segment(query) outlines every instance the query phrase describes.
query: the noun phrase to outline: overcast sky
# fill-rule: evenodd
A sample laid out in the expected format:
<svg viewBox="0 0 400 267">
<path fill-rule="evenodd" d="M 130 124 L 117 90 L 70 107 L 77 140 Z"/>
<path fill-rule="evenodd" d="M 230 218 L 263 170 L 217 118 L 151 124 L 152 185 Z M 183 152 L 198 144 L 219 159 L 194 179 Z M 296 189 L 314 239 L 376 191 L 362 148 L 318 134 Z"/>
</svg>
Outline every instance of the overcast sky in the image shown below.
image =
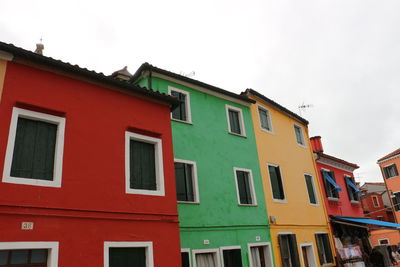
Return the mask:
<svg viewBox="0 0 400 267">
<path fill-rule="evenodd" d="M 213 0 L 101 1 L 43 1 L 1 0 L 0 5 L 0 40 L 32 51 L 42 36 L 45 47 L 45 55 L 108 74 L 127 65 L 132 74 L 144 61 L 177 73 L 195 71 L 195 79 L 238 93 L 248 88 L 253 88 L 297 113 L 301 104 L 313 104 L 301 114 L 310 122 L 309 128 L 310 135 L 321 135 L 325 153 L 359 164 L 360 169 L 355 172 L 358 181 L 383 181 L 376 160 L 400 147 L 400 19 L 400 0 L 265 0 L 259 1 Z"/>
</svg>

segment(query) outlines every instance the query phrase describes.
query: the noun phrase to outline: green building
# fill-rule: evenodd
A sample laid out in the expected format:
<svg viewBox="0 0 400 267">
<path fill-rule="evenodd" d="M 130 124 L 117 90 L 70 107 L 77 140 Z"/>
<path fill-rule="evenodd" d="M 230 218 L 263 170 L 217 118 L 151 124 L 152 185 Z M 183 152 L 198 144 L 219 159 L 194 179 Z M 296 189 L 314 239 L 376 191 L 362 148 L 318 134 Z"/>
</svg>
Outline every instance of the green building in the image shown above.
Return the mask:
<svg viewBox="0 0 400 267">
<path fill-rule="evenodd" d="M 141 86 L 175 96 L 183 102 L 171 114 L 173 137 L 179 218 L 180 224 L 181 246 L 183 266 L 200 267 L 265 267 L 273 266 L 269 228 L 252 120 L 249 106 L 255 102 L 246 97 L 155 67 L 145 62 L 133 76 L 131 81 Z"/>
</svg>

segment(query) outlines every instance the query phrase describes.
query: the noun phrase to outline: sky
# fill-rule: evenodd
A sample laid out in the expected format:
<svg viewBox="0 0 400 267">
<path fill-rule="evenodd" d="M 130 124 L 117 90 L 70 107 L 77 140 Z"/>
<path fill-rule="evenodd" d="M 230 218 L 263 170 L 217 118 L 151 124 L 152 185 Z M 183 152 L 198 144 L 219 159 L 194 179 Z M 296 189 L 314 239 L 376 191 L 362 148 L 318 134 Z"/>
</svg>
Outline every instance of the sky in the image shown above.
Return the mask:
<svg viewBox="0 0 400 267">
<path fill-rule="evenodd" d="M 45 55 L 109 75 L 126 65 L 132 74 L 144 62 L 178 73 L 186 74 L 195 71 L 193 78 L 236 93 L 251 87 L 310 121 L 309 130 L 310 136 L 318 135 L 322 137 L 324 152 L 361 166 L 355 172 L 356 182 L 366 182 L 383 181 L 376 160 L 400 147 L 400 91 L 400 1 L 396 0 L 248 0 L 244 1 L 230 0 L 174 0 L 86 1 L 2 0 L 0 4 L 0 41 L 13 44 L 28 50 L 35 50 L 35 46 L 42 37 Z M 303 104 L 312 106 L 301 111 L 297 108 Z"/>
</svg>

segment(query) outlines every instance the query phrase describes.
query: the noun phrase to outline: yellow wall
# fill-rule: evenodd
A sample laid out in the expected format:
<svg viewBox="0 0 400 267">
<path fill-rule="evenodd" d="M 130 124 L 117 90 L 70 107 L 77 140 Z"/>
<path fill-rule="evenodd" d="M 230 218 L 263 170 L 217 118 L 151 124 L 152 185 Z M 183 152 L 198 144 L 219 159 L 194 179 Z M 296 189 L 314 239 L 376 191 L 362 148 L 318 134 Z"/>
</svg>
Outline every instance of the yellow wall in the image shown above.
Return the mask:
<svg viewBox="0 0 400 267">
<path fill-rule="evenodd" d="M 1 102 L 3 88 L 5 75 L 6 71 L 7 61 L 3 60 L 0 59 L 0 100 Z"/>
<path fill-rule="evenodd" d="M 335 251 L 321 188 L 317 174 L 311 146 L 309 139 L 307 126 L 293 119 L 284 113 L 276 109 L 257 98 L 249 95 L 249 98 L 256 100 L 257 104 L 251 106 L 253 120 L 260 163 L 260 168 L 262 176 L 268 216 L 275 216 L 277 222 L 270 225 L 275 258 L 276 266 L 281 266 L 280 252 L 278 242 L 278 232 L 290 232 L 296 235 L 300 260 L 301 261 L 301 252 L 300 243 L 313 243 L 317 266 L 320 266 L 315 238 L 315 232 L 324 232 L 329 234 L 331 243 L 332 253 L 335 256 Z M 268 163 L 279 165 L 282 178 L 285 196 L 285 203 L 277 202 L 273 200 L 268 168 Z M 268 109 L 271 118 L 273 133 L 267 132 L 261 129 L 258 111 L 258 105 Z M 306 173 L 312 175 L 318 200 L 318 205 L 310 205 L 309 198 L 304 176 Z M 294 128 L 294 124 L 301 126 L 306 144 L 304 147 L 297 144 Z"/>
</svg>

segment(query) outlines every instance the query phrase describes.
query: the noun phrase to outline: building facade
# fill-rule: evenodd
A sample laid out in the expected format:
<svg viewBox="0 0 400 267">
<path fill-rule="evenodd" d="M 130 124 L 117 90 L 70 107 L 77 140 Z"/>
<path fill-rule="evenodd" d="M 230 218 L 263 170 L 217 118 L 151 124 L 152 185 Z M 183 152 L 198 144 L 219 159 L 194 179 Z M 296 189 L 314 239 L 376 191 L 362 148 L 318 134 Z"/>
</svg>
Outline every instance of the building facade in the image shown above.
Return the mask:
<svg viewBox="0 0 400 267">
<path fill-rule="evenodd" d="M 174 98 L 40 55 L 0 42 L 0 98 L 0 170 L 1 176 L 0 187 L 0 266 L 46 267 L 95 266 L 113 267 L 118 266 L 138 266 L 143 267 L 166 266 L 180 266 L 179 226 L 177 214 L 170 109 L 179 103 Z"/>
<path fill-rule="evenodd" d="M 173 136 L 179 217 L 183 266 L 212 267 L 222 266 L 229 267 L 243 266 L 262 267 L 273 266 L 273 261 L 268 222 L 258 161 L 250 108 L 253 102 L 247 98 L 195 80 L 153 66 L 145 62 L 131 79 L 136 83 L 176 97 L 181 100 L 181 105 L 171 112 Z"/>
<path fill-rule="evenodd" d="M 333 240 L 330 233 L 328 219 L 316 171 L 313 155 L 308 137 L 307 121 L 273 101 L 254 90 L 248 88 L 243 94 L 256 102 L 251 108 L 255 133 L 266 204 L 270 223 L 272 242 L 277 266 L 327 266 L 335 264 L 334 253 L 331 248 L 333 247 Z"/>
</svg>

